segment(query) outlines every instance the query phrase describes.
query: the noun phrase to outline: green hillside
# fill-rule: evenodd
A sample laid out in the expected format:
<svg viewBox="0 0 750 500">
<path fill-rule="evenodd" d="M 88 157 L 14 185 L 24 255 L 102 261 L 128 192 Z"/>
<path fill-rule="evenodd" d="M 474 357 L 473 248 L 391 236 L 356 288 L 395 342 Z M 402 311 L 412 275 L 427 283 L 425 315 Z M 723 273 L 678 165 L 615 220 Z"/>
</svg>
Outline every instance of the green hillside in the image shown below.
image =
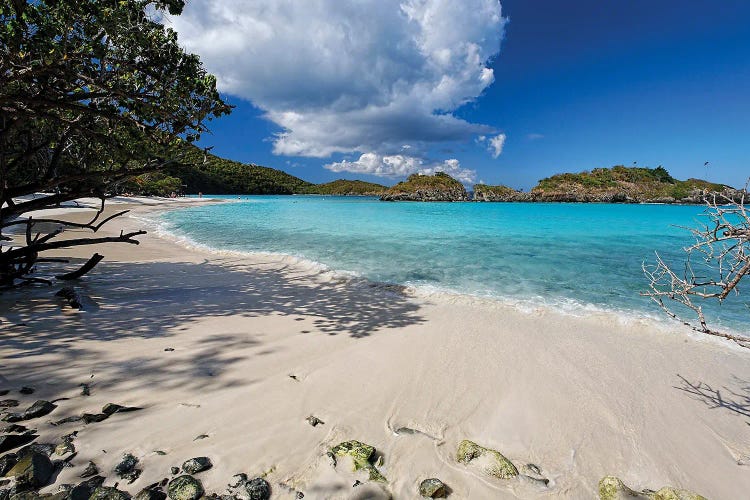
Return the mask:
<svg viewBox="0 0 750 500">
<path fill-rule="evenodd" d="M 350 196 L 378 196 L 388 189 L 386 186 L 374 183 L 357 180 L 350 180 L 341 179 L 330 182 L 314 185 L 306 189 L 307 194 L 333 195 Z"/>
<path fill-rule="evenodd" d="M 186 194 L 206 193 L 237 194 L 291 194 L 304 192 L 315 185 L 280 170 L 251 164 L 246 164 L 221 158 L 193 146 L 188 146 L 189 150 L 185 159 L 186 165 L 177 165 L 166 169 L 165 174 L 181 179 Z"/>
</svg>

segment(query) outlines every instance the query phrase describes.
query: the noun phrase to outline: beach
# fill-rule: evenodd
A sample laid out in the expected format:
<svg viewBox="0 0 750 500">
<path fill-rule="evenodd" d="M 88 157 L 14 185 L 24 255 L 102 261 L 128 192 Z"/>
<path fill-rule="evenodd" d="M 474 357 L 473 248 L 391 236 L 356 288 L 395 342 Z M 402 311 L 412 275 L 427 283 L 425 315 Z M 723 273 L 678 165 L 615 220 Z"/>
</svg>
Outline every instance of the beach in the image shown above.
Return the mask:
<svg viewBox="0 0 750 500">
<path fill-rule="evenodd" d="M 576 317 L 546 308 L 520 310 L 492 300 L 460 295 L 430 294 L 339 276 L 280 256 L 223 254 L 179 245 L 172 239 L 149 232 L 138 245 L 112 244 L 97 249 L 106 259 L 75 286 L 87 299 L 81 312 L 70 308 L 55 293 L 63 285 L 30 287 L 0 295 L 0 389 L 10 389 L 24 408 L 38 399 L 59 400 L 53 413 L 32 422 L 43 442 L 55 443 L 75 429 L 77 455 L 45 492 L 54 492 L 61 483 L 76 483 L 87 462 L 94 461 L 112 486 L 117 480 L 111 472 L 126 452 L 137 457 L 144 472 L 134 483 L 118 485 L 132 494 L 170 475 L 168 470 L 192 457 L 209 456 L 214 467 L 197 475 L 208 492 L 222 494 L 233 475 L 266 476 L 275 498 L 373 498 L 416 498 L 419 482 L 435 476 L 453 490 L 449 498 L 597 498 L 599 479 L 614 474 L 634 490 L 682 487 L 713 499 L 741 499 L 750 491 L 750 351 L 729 342 L 699 336 L 676 324 L 666 328 L 645 320 L 624 320 L 604 311 Z M 534 463 L 549 485 L 523 478 L 497 479 L 455 459 L 459 443 L 467 439 L 500 452 L 520 470 Z M 333 467 L 327 454 L 331 447 L 353 439 L 374 446 L 383 459 L 378 468 L 387 482 L 369 481 L 366 471 L 354 472 L 345 458 Z M 116 218 L 99 231 L 108 234 L 147 228 L 141 217 L 181 203 L 110 204 L 108 212 L 130 208 L 134 217 Z M 86 412 L 95 413 L 108 402 L 144 408 L 86 425 L 76 421 L 53 427 L 49 422 Z M 55 256 L 87 260 L 92 249 L 57 251 Z M 35 387 L 34 395 L 18 395 L 21 386 Z M 324 423 L 312 427 L 305 419 L 312 414 Z M 81 395 L 81 383 L 90 385 L 90 396 Z M 84 209 L 63 215 L 86 218 Z"/>
</svg>

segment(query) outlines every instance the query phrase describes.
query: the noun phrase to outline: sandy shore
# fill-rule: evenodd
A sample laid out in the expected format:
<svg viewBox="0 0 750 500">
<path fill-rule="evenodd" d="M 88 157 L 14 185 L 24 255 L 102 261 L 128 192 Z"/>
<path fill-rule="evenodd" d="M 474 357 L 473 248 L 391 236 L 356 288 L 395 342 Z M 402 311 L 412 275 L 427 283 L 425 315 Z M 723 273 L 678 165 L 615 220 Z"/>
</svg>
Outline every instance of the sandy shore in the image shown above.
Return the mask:
<svg viewBox="0 0 750 500">
<path fill-rule="evenodd" d="M 71 311 L 54 294 L 61 286 L 32 288 L 0 294 L 0 386 L 26 406 L 36 400 L 66 398 L 51 415 L 32 421 L 41 434 L 39 442 L 53 442 L 76 429 L 78 455 L 46 491 L 55 491 L 59 483 L 74 483 L 90 459 L 107 475 L 108 486 L 117 480 L 110 471 L 126 451 L 138 457 L 145 472 L 134 484 L 119 486 L 133 493 L 169 475 L 169 469 L 194 456 L 209 456 L 215 467 L 198 475 L 208 491 L 222 493 L 231 476 L 242 471 L 253 477 L 265 473 L 276 498 L 294 498 L 293 490 L 304 492 L 305 498 L 415 498 L 420 480 L 435 476 L 450 486 L 454 499 L 596 498 L 599 478 L 612 473 L 636 489 L 674 486 L 689 489 L 713 499 L 746 499 L 750 490 L 750 352 L 728 343 L 689 335 L 683 330 L 664 331 L 645 321 L 625 323 L 605 314 L 579 319 L 545 310 L 523 312 L 492 302 L 459 297 L 418 297 L 363 282 L 340 280 L 278 258 L 226 256 L 184 248 L 151 233 L 141 238 L 141 246 L 109 245 L 98 249 L 107 259 L 76 286 L 91 299 L 85 311 Z M 500 451 L 518 466 L 533 462 L 550 481 L 548 488 L 520 479 L 494 480 L 456 461 L 456 448 L 463 438 Z M 352 472 L 344 460 L 334 470 L 325 454 L 331 446 L 353 438 L 370 444 L 382 454 L 385 485 L 369 482 L 365 472 Z M 48 422 L 84 412 L 95 413 L 107 402 L 144 407 L 142 411 L 115 415 L 100 423 L 53 426 Z M 105 230 L 143 229 L 143 221 L 117 218 Z M 160 208 L 141 203 L 129 206 L 138 214 Z M 37 388 L 35 395 L 22 396 L 15 391 L 24 384 Z M 312 428 L 304 419 L 313 414 L 325 423 Z M 89 257 L 80 250 L 58 252 L 60 256 Z M 81 396 L 81 383 L 91 384 L 91 396 Z"/>
</svg>

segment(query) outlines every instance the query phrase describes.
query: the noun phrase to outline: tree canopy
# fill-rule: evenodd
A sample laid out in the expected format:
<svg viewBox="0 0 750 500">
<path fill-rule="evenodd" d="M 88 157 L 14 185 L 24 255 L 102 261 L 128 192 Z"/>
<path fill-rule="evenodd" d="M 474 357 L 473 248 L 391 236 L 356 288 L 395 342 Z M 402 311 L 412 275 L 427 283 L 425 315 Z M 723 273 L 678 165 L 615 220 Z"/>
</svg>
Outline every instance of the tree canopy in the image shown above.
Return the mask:
<svg viewBox="0 0 750 500">
<path fill-rule="evenodd" d="M 15 223 L 11 219 L 27 212 L 84 196 L 107 197 L 115 185 L 133 176 L 159 169 L 180 160 L 185 143 L 199 139 L 210 119 L 229 113 L 231 109 L 221 98 L 217 90 L 215 77 L 206 72 L 197 56 L 186 52 L 179 46 L 176 33 L 159 22 L 165 13 L 179 15 L 184 5 L 183 0 L 79 0 L 75 1 L 51 0 L 32 1 L 6 0 L 0 3 L 0 231 Z M 24 248 L 11 248 L 0 254 L 0 282 L 7 284 L 30 270 L 28 263 L 20 266 L 18 258 L 26 258 L 48 248 L 49 240 L 40 245 L 28 240 Z M 46 194 L 29 199 L 27 195 L 41 192 Z"/>
</svg>

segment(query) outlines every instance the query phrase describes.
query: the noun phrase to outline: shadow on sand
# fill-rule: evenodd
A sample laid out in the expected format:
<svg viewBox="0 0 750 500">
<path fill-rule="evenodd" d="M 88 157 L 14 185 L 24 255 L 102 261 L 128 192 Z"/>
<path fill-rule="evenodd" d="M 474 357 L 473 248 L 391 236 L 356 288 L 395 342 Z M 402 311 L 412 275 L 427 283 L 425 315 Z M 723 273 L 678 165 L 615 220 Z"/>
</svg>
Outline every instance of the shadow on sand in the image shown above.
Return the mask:
<svg viewBox="0 0 750 500">
<path fill-rule="evenodd" d="M 236 262 L 226 261 L 221 263 L 104 263 L 92 273 L 73 285 L 94 302 L 86 311 L 73 313 L 55 293 L 62 287 L 37 287 L 8 292 L 0 295 L 0 352 L 3 358 L 22 362 L 25 372 L 43 368 L 42 361 L 33 358 L 42 354 L 53 355 L 57 365 L 88 355 L 85 340 L 107 341 L 171 336 L 191 321 L 214 317 L 239 316 L 249 318 L 276 315 L 311 318 L 317 331 L 330 335 L 346 335 L 356 338 L 366 337 L 382 329 L 398 328 L 423 322 L 417 303 L 388 289 L 363 282 L 319 280 L 287 268 L 249 267 Z M 163 352 L 154 358 L 134 358 L 117 369 L 126 377 L 129 369 L 146 370 L 166 385 L 175 380 L 191 380 L 184 375 L 201 375 L 203 380 L 209 379 L 240 359 L 232 356 L 236 342 L 260 344 L 250 333 L 241 339 L 219 331 L 208 331 L 193 359 L 164 363 Z M 271 351 L 253 351 L 257 354 L 266 354 Z"/>
</svg>

